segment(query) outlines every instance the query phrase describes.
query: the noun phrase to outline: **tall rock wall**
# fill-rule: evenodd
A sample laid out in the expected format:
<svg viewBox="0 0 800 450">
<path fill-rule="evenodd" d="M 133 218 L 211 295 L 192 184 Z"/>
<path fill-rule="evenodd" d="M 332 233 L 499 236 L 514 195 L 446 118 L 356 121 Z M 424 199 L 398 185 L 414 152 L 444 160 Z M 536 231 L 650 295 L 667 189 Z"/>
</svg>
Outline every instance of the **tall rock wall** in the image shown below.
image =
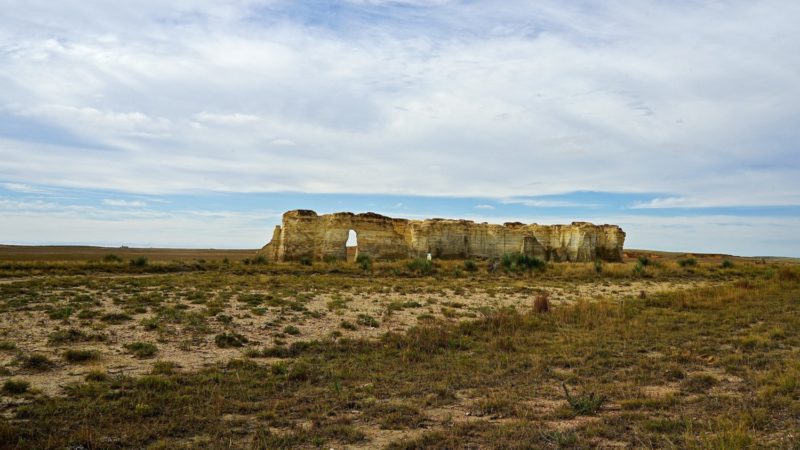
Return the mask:
<svg viewBox="0 0 800 450">
<path fill-rule="evenodd" d="M 598 258 L 609 261 L 621 261 L 625 234 L 617 225 L 595 225 L 584 222 L 574 222 L 569 225 L 546 225 L 511 223 L 500 225 L 448 219 L 413 220 L 391 218 L 372 213 L 356 214 L 346 212 L 322 215 L 309 210 L 295 210 L 284 213 L 282 224 L 274 229 L 272 240 L 259 252 L 274 261 L 286 261 L 303 259 L 320 260 L 327 258 L 345 260 L 347 256 L 346 245 L 350 229 L 357 233 L 358 254 L 364 254 L 376 259 L 396 259 L 425 256 L 430 253 L 437 258 L 496 258 L 508 253 L 518 252 L 549 261 L 592 261 Z"/>
</svg>

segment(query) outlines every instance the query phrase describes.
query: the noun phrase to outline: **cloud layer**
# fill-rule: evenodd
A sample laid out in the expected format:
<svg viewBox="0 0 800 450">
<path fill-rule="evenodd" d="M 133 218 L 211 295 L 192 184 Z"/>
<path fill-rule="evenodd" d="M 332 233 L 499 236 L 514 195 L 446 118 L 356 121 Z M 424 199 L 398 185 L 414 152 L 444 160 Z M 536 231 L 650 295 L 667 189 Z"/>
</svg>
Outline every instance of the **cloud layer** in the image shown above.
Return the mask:
<svg viewBox="0 0 800 450">
<path fill-rule="evenodd" d="M 139 2 L 129 5 L 95 0 L 54 2 L 0 2 L 0 129 L 0 178 L 9 182 L 109 189 L 131 192 L 241 191 L 370 192 L 433 195 L 523 196 L 579 191 L 664 192 L 666 204 L 680 197 L 682 206 L 800 205 L 798 142 L 800 111 L 800 27 L 800 3 L 789 1 L 661 2 L 529 2 L 383 1 L 318 2 L 260 1 Z"/>
</svg>

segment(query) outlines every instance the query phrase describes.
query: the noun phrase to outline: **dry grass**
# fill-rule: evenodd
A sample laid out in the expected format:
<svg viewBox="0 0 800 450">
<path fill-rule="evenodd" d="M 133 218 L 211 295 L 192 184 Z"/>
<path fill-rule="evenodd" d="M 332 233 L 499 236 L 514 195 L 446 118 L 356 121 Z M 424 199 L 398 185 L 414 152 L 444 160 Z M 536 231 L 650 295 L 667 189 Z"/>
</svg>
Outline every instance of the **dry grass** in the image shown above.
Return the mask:
<svg viewBox="0 0 800 450">
<path fill-rule="evenodd" d="M 604 264 L 598 273 L 594 264 L 551 264 L 542 272 L 489 274 L 481 261 L 469 272 L 461 261 L 437 261 L 429 276 L 408 268 L 408 262 L 375 262 L 369 270 L 347 264 L 247 265 L 236 261 L 161 263 L 155 258 L 144 268 L 117 262 L 9 262 L 0 268 L 0 276 L 15 277 L 0 285 L 0 380 L 5 384 L 0 425 L 0 448 L 439 448 L 586 448 L 618 446 L 633 448 L 793 448 L 800 424 L 800 272 L 792 265 L 735 259 L 731 268 L 713 258 L 696 255 L 697 265 L 681 267 L 678 258 L 654 258 L 643 271 L 635 272 L 639 255 L 624 264 Z M 59 276 L 46 275 L 51 265 Z"/>
</svg>

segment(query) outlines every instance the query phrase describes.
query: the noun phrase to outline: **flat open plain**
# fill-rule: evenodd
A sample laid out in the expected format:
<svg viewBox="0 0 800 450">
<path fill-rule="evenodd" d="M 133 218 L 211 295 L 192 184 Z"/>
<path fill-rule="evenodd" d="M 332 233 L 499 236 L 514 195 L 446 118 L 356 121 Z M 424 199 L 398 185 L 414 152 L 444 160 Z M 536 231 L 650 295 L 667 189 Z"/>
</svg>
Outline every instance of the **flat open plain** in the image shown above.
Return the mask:
<svg viewBox="0 0 800 450">
<path fill-rule="evenodd" d="M 624 263 L 558 263 L 534 270 L 501 263 L 490 273 L 487 261 L 410 261 L 354 263 L 267 264 L 250 251 L 11 247 L 0 246 L 0 446 L 7 448 L 637 448 L 798 448 L 800 421 L 800 269 L 794 261 L 628 251 Z"/>
</svg>

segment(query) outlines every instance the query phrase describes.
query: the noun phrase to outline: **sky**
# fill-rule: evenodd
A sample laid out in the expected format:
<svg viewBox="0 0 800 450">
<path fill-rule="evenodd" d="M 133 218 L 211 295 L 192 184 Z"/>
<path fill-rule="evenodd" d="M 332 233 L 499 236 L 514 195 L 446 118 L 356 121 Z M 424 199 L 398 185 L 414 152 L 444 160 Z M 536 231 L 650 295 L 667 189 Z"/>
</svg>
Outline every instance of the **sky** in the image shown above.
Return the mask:
<svg viewBox="0 0 800 450">
<path fill-rule="evenodd" d="M 619 224 L 627 233 L 626 248 L 800 257 L 800 2 L 789 0 L 589 0 L 491 1 L 469 0 L 248 0 L 220 1 L 0 0 L 0 243 L 159 246 L 205 248 L 259 248 L 267 242 L 285 210 L 376 212 L 406 218 L 449 217 L 491 222 L 568 223 L 575 220 Z"/>
</svg>

